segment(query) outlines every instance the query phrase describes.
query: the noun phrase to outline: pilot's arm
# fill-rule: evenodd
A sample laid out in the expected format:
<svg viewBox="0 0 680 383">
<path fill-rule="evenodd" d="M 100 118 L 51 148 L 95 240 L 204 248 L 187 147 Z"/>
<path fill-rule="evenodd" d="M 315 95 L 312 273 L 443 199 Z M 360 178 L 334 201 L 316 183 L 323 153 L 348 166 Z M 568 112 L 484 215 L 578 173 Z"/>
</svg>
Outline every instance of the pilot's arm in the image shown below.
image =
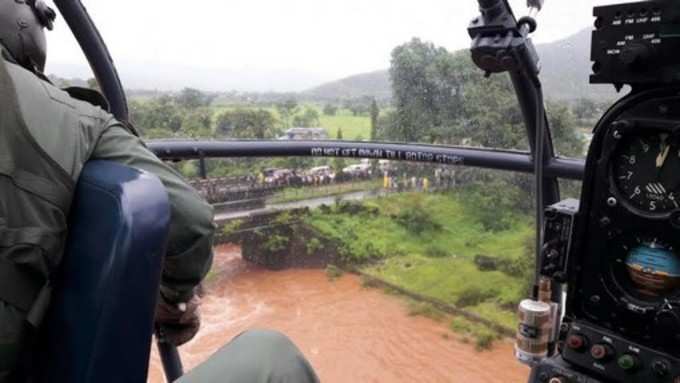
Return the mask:
<svg viewBox="0 0 680 383">
<path fill-rule="evenodd" d="M 120 125 L 114 124 L 100 138 L 93 153 L 92 159 L 98 159 L 114 161 L 133 168 L 150 172 L 158 176 L 168 192 L 171 208 L 171 224 L 167 250 L 161 282 L 161 295 L 162 301 L 159 309 L 170 309 L 163 312 L 172 319 L 174 314 L 183 321 L 197 320 L 197 318 L 182 318 L 182 311 L 173 311 L 175 306 L 185 309 L 187 303 L 189 311 L 195 308 L 194 289 L 203 279 L 211 267 L 213 238 L 215 227 L 213 220 L 213 209 L 182 177 L 178 172 L 160 160 L 148 150 L 140 138 L 133 135 Z M 194 336 L 196 332 L 188 334 L 181 334 L 179 344 Z M 197 323 L 194 330 L 198 329 Z M 167 304 L 164 308 L 163 303 Z"/>
</svg>

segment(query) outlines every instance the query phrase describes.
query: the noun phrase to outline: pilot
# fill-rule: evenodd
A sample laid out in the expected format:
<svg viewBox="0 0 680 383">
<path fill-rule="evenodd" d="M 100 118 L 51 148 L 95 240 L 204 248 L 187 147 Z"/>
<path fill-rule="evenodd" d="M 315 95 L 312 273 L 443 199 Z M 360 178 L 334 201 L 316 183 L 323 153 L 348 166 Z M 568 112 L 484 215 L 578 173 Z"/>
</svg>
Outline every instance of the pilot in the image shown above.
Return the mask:
<svg viewBox="0 0 680 383">
<path fill-rule="evenodd" d="M 191 340 L 199 329 L 199 301 L 193 293 L 211 266 L 214 226 L 212 208 L 178 174 L 149 151 L 130 126 L 115 120 L 109 113 L 94 104 L 105 105 L 101 96 L 84 90 L 61 91 L 52 85 L 43 73 L 46 60 L 46 39 L 43 28 L 51 29 L 57 14 L 40 0 L 0 0 L 0 341 L 0 383 L 26 381 L 38 329 L 50 302 L 50 279 L 61 262 L 67 228 L 67 219 L 76 184 L 85 162 L 92 159 L 109 160 L 152 173 L 160 178 L 169 195 L 172 219 L 167 252 L 161 282 L 161 295 L 156 312 L 156 323 L 162 327 L 166 341 L 179 346 Z M 316 376 L 294 345 L 280 334 L 268 331 L 253 331 L 237 337 L 207 364 L 193 372 L 197 379 L 187 376 L 183 381 L 210 382 L 231 375 L 239 377 L 238 382 L 281 381 L 316 382 Z M 220 369 L 222 365 L 230 366 L 231 370 Z"/>
</svg>

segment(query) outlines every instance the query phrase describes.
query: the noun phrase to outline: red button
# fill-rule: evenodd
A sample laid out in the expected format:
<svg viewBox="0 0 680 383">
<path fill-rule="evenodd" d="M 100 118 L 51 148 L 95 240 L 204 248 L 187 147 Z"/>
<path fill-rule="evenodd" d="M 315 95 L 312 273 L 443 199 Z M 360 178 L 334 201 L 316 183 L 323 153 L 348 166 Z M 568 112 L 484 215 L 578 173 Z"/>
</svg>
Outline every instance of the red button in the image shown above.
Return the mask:
<svg viewBox="0 0 680 383">
<path fill-rule="evenodd" d="M 604 344 L 596 344 L 591 347 L 590 352 L 591 356 L 596 360 L 600 360 L 598 361 L 604 360 L 611 356 L 613 353 L 611 346 Z"/>
<path fill-rule="evenodd" d="M 586 345 L 586 340 L 583 336 L 579 335 L 571 335 L 567 338 L 566 342 L 567 346 L 571 349 L 579 351 L 579 350 L 583 349 Z"/>
</svg>

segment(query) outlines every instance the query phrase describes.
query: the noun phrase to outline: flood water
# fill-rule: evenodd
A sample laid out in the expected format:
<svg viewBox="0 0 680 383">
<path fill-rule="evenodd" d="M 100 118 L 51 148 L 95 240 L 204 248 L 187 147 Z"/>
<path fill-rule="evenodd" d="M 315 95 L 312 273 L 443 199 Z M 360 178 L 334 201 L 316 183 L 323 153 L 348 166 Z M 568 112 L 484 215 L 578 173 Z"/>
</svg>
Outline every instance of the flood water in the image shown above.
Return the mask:
<svg viewBox="0 0 680 383">
<path fill-rule="evenodd" d="M 472 345 L 459 342 L 460 336 L 450 331 L 445 323 L 439 323 L 427 318 L 409 316 L 405 303 L 400 298 L 387 295 L 381 291 L 362 287 L 359 278 L 349 274 L 331 282 L 322 270 L 290 270 L 278 272 L 270 271 L 248 264 L 241 259 L 239 247 L 222 246 L 217 249 L 215 263 L 216 275 L 207 283 L 207 294 L 203 299 L 203 326 L 196 338 L 180 350 L 187 370 L 207 359 L 212 353 L 244 330 L 256 328 L 276 329 L 288 335 L 308 358 L 323 382 L 462 382 L 466 383 L 487 382 L 526 382 L 529 371 L 514 361 L 511 342 L 498 342 L 491 351 L 477 352 Z M 159 360 L 154 349 L 150 371 L 150 382 L 159 383 L 164 381 Z"/>
</svg>

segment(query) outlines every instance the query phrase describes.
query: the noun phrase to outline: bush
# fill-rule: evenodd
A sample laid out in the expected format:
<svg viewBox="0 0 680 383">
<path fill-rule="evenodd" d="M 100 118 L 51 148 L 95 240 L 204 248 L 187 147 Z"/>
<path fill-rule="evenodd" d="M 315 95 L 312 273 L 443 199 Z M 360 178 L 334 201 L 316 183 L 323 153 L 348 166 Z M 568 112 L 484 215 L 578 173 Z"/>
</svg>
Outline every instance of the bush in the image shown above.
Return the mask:
<svg viewBox="0 0 680 383">
<path fill-rule="evenodd" d="M 445 318 L 445 314 L 432 305 L 428 303 L 411 301 L 408 306 L 408 316 L 421 316 L 426 317 L 432 319 L 436 321 L 440 321 Z"/>
<path fill-rule="evenodd" d="M 425 254 L 427 257 L 434 258 L 443 258 L 449 256 L 448 252 L 440 247 L 435 245 L 428 245 L 425 250 Z"/>
<path fill-rule="evenodd" d="M 244 222 L 240 219 L 235 220 L 231 221 L 223 226 L 222 231 L 223 235 L 228 236 L 232 235 L 235 232 L 239 230 Z"/>
<path fill-rule="evenodd" d="M 498 270 L 499 266 L 499 262 L 496 258 L 484 255 L 476 255 L 474 258 L 474 262 L 477 267 L 480 271 L 493 271 Z"/>
<path fill-rule="evenodd" d="M 492 348 L 494 342 L 499 336 L 490 330 L 488 331 L 483 331 L 476 334 L 476 341 L 475 345 L 478 352 L 479 351 L 488 350 Z"/>
<path fill-rule="evenodd" d="M 367 214 L 373 216 L 379 215 L 379 208 L 374 205 L 369 205 L 364 203 L 358 202 L 341 200 L 340 202 L 336 204 L 338 212 L 351 215 L 356 215 Z"/>
<path fill-rule="evenodd" d="M 306 246 L 306 250 L 308 255 L 313 255 L 324 248 L 324 247 L 320 240 L 316 238 L 313 238 L 307 242 Z"/>
<path fill-rule="evenodd" d="M 326 266 L 326 274 L 329 279 L 330 280 L 334 280 L 340 277 L 344 274 L 344 271 L 340 268 L 334 265 L 330 264 Z"/>
<path fill-rule="evenodd" d="M 481 290 L 477 288 L 469 287 L 462 291 L 459 295 L 456 300 L 456 306 L 461 308 L 471 306 L 475 306 L 488 300 L 497 297 L 498 293 L 497 291 L 489 290 Z"/>
<path fill-rule="evenodd" d="M 287 237 L 275 234 L 273 234 L 267 238 L 264 244 L 264 248 L 269 252 L 274 253 L 285 250 L 288 247 L 290 239 Z"/>
<path fill-rule="evenodd" d="M 450 324 L 450 329 L 455 332 L 463 335 L 460 342 L 469 343 L 469 337 L 475 337 L 475 346 L 478 351 L 487 350 L 491 348 L 495 340 L 500 338 L 498 333 L 482 324 L 476 323 L 473 322 L 461 317 L 455 317 Z"/>
<path fill-rule="evenodd" d="M 464 203 L 470 215 L 476 217 L 478 221 L 487 231 L 497 232 L 510 229 L 516 222 L 516 214 L 520 212 L 518 207 L 523 197 L 519 192 L 518 187 L 505 180 L 494 178 L 481 181 L 468 186 L 463 196 Z"/>
<path fill-rule="evenodd" d="M 375 278 L 367 277 L 369 276 L 362 275 L 360 279 L 360 284 L 361 282 L 362 287 L 369 288 L 373 288 L 380 287 L 381 285 Z"/>
<path fill-rule="evenodd" d="M 439 231 L 443 228 L 439 223 L 435 222 L 425 210 L 416 206 L 417 207 L 409 207 L 401 211 L 396 218 L 397 222 L 407 229 L 411 233 L 418 235 L 420 235 L 425 232 L 432 231 Z"/>
</svg>

